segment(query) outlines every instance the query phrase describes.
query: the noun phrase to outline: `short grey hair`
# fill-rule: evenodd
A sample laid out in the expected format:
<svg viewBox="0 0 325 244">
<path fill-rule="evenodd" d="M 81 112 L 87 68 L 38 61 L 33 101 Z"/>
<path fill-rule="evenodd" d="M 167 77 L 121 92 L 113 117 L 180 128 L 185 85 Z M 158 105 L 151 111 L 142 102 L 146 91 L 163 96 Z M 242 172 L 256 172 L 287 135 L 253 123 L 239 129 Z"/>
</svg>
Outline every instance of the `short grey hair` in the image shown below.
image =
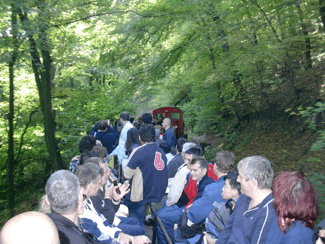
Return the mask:
<svg viewBox="0 0 325 244">
<path fill-rule="evenodd" d="M 216 157 L 215 158 L 212 162 L 217 165 L 218 169 L 221 173 L 229 173 L 234 171 L 234 165 L 235 157 L 234 153 L 233 153 L 229 151 L 221 151 L 216 153 Z"/>
<path fill-rule="evenodd" d="M 48 199 L 50 203 L 51 210 L 60 214 L 68 214 L 73 212 L 77 209 L 80 187 L 78 179 L 73 173 L 67 170 L 59 170 L 52 174 L 47 181 L 45 189 Z"/>
<path fill-rule="evenodd" d="M 100 176 L 101 169 L 98 165 L 89 162 L 88 164 L 78 166 L 76 173 L 75 173 L 79 181 L 80 185 L 86 189 L 89 184 L 92 183 L 97 183 Z"/>
<path fill-rule="evenodd" d="M 195 146 L 196 146 L 196 144 L 192 142 L 187 142 L 183 144 L 182 151 L 183 152 L 185 153 L 186 151 Z"/>
<path fill-rule="evenodd" d="M 255 179 L 258 183 L 258 188 L 260 189 L 264 189 L 271 188 L 273 180 L 274 174 L 271 163 L 266 157 L 255 155 L 256 156 L 247 157 L 243 159 L 238 163 L 237 168 L 238 166 L 238 171 L 242 172 L 244 175 L 246 180 Z"/>
</svg>

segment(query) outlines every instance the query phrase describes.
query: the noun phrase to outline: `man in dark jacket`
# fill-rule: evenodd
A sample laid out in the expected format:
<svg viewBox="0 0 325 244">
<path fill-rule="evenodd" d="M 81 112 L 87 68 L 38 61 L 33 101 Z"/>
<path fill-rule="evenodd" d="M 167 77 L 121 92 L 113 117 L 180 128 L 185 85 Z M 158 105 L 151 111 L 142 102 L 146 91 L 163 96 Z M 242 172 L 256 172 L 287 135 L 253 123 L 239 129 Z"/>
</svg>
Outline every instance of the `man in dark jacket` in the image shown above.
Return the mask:
<svg viewBox="0 0 325 244">
<path fill-rule="evenodd" d="M 237 179 L 241 186 L 241 195 L 236 203 L 236 207 L 220 235 L 216 243 L 217 244 L 233 244 L 252 243 L 256 244 L 265 243 L 267 234 L 276 216 L 276 215 L 273 205 L 273 196 L 271 188 L 274 174 L 270 161 L 264 157 L 260 156 L 252 156 L 242 159 L 237 165 L 239 175 Z"/>
<path fill-rule="evenodd" d="M 84 207 L 83 202 L 83 196 L 80 191 L 80 187 L 78 179 L 74 174 L 66 170 L 60 170 L 53 173 L 48 180 L 45 187 L 46 195 L 46 200 L 50 206 L 52 213 L 48 214 L 48 215 L 52 220 L 55 224 L 59 232 L 60 243 L 84 243 L 86 244 L 99 243 L 93 235 L 82 231 L 78 225 L 78 209 Z"/>
<path fill-rule="evenodd" d="M 146 214 L 145 203 L 150 202 L 156 203 L 160 202 L 164 195 L 166 190 L 168 181 L 167 160 L 165 152 L 154 143 L 155 137 L 155 130 L 153 125 L 144 124 L 140 128 L 140 134 L 139 138 L 143 145 L 133 150 L 129 157 L 129 160 L 125 168 L 124 174 L 125 178 L 130 180 L 130 186 L 131 190 L 130 193 L 125 196 L 125 205 L 128 206 L 130 212 L 130 216 L 138 219 L 142 225 L 144 223 Z"/>
<path fill-rule="evenodd" d="M 109 154 L 115 149 L 114 145 L 117 140 L 117 135 L 108 124 L 108 120 L 100 120 L 91 131 L 89 134 L 94 136 L 97 140 L 101 141 L 102 145 L 107 149 L 108 154 Z M 96 125 L 98 128 L 97 132 L 95 131 Z M 108 131 L 108 129 L 109 127 L 110 131 Z"/>
</svg>

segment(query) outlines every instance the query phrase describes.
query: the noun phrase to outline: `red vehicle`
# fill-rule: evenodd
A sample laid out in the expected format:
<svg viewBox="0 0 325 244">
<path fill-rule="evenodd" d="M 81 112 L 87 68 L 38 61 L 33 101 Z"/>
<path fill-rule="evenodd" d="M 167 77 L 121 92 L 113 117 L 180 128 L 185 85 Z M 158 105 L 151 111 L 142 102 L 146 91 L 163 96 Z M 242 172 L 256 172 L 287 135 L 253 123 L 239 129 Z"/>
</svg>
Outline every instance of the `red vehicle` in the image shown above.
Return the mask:
<svg viewBox="0 0 325 244">
<path fill-rule="evenodd" d="M 183 119 L 182 112 L 179 108 L 173 107 L 161 107 L 163 108 L 158 108 L 154 110 L 153 111 L 153 119 L 154 119 L 159 122 L 160 121 L 162 122 L 163 119 L 167 117 L 169 117 L 172 121 L 172 123 L 175 129 L 174 134 L 175 132 L 176 138 L 178 138 L 185 135 L 184 134 L 184 124 Z"/>
</svg>

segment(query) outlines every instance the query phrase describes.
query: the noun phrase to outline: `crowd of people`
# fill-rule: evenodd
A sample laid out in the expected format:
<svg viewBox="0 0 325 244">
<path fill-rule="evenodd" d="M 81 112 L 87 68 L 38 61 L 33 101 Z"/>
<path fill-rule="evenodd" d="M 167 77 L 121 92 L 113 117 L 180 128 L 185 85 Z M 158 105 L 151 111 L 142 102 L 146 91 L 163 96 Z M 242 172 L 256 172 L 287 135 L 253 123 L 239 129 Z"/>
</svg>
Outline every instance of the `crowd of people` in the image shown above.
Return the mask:
<svg viewBox="0 0 325 244">
<path fill-rule="evenodd" d="M 235 168 L 235 154 L 229 151 L 218 151 L 211 163 L 204 158 L 204 148 L 184 138 L 176 140 L 171 118 L 164 118 L 159 121 L 153 121 L 150 114 L 143 114 L 138 121 L 131 121 L 128 112 L 122 112 L 118 121 L 112 127 L 109 120 L 100 120 L 80 142 L 78 146 L 80 154 L 71 159 L 69 170 L 58 170 L 49 177 L 45 186 L 45 195 L 41 198 L 38 212 L 26 212 L 12 218 L 3 227 L 0 234 L 0 243 L 6 244 L 25 243 L 61 243 L 82 244 L 99 243 L 144 244 L 152 242 L 144 230 L 144 225 L 155 225 L 158 219 L 162 225 L 157 225 L 157 243 L 162 244 L 168 243 L 205 244 L 232 244 L 265 243 L 269 244 L 292 243 L 318 244 L 325 243 L 325 220 L 314 226 L 315 221 L 319 218 L 318 202 L 314 189 L 303 173 L 296 171 L 281 171 L 275 178 L 271 162 L 265 157 L 256 155 L 241 159 Z M 147 204 L 153 204 L 156 212 L 151 214 Z M 109 164 L 116 157 L 116 164 Z"/>
</svg>

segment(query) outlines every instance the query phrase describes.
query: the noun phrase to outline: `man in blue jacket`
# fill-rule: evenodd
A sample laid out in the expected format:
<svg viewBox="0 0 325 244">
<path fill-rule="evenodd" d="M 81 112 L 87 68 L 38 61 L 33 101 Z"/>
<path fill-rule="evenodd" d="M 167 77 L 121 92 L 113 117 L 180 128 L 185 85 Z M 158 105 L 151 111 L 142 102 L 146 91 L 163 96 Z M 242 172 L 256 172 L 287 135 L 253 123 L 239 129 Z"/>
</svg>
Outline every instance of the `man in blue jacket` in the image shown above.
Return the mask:
<svg viewBox="0 0 325 244">
<path fill-rule="evenodd" d="M 237 180 L 241 185 L 241 195 L 237 201 L 236 207 L 215 244 L 241 244 L 252 243 L 256 244 L 265 243 L 266 237 L 272 223 L 276 217 L 276 214 L 273 205 L 273 195 L 271 190 L 274 173 L 269 160 L 261 156 L 253 156 L 242 159 L 238 164 L 238 169 L 239 175 Z"/>
<path fill-rule="evenodd" d="M 206 186 L 204 190 L 201 198 L 193 202 L 193 205 L 189 209 L 187 217 L 192 223 L 197 224 L 202 222 L 206 219 L 213 208 L 214 208 L 213 203 L 214 202 L 220 203 L 226 201 L 222 197 L 222 190 L 224 186 L 225 182 L 225 176 L 229 173 L 234 171 L 234 163 L 235 157 L 233 153 L 228 151 L 221 151 L 216 154 L 215 160 L 214 158 L 213 163 L 213 172 L 217 175 L 218 179 L 217 181 L 211 184 Z"/>
<path fill-rule="evenodd" d="M 167 143 L 172 147 L 175 148 L 176 141 L 176 137 L 172 128 L 172 122 L 170 118 L 165 118 L 163 121 L 162 126 L 165 130 L 165 132 L 163 136 L 163 140 L 168 142 Z"/>
<path fill-rule="evenodd" d="M 186 207 L 193 198 L 194 195 L 190 188 L 191 187 L 189 183 L 191 175 L 193 181 L 196 183 L 197 194 L 194 198 L 194 202 L 200 199 L 205 188 L 206 187 L 215 181 L 207 175 L 208 169 L 208 162 L 202 157 L 195 157 L 190 163 L 190 169 L 191 173 L 187 177 L 187 183 L 177 203 L 168 206 L 164 202 L 164 207 L 158 210 L 157 214 L 160 218 L 172 242 L 174 242 L 174 235 L 173 228 L 174 224 L 178 223 Z M 157 226 L 157 239 L 159 244 L 163 244 L 167 243 L 160 226 Z M 202 209 L 198 210 L 202 212 Z M 191 199 L 188 197 L 192 197 Z"/>
</svg>

